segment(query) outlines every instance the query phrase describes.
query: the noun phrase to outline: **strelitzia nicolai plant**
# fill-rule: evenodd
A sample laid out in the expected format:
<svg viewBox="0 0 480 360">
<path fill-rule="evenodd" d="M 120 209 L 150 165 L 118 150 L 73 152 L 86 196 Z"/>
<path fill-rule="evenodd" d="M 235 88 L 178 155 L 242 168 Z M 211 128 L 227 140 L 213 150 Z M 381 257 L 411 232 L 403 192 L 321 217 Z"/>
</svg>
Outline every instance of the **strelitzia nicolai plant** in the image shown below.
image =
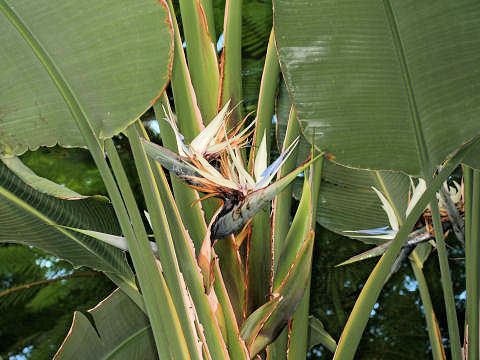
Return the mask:
<svg viewBox="0 0 480 360">
<path fill-rule="evenodd" d="M 272 268 L 271 234 L 264 235 L 270 228 L 270 210 L 260 217 L 259 212 L 298 175 L 323 155 L 317 155 L 297 169 L 284 167 L 293 154 L 298 134 L 286 142 L 283 154 L 269 166 L 270 134 L 279 69 L 272 32 L 270 40 L 255 121 L 243 127 L 241 107 L 229 109 L 229 98 L 234 105 L 241 101 L 241 95 L 235 87 L 241 80 L 238 64 L 240 54 L 231 49 L 241 44 L 232 40 L 239 32 L 238 12 L 228 2 L 225 20 L 225 51 L 220 64 L 213 46 L 212 16 L 205 4 L 182 0 L 180 4 L 188 50 L 188 68 L 172 4 L 163 0 L 156 4 L 140 2 L 127 18 L 136 24 L 146 23 L 156 26 L 152 35 L 162 39 L 162 52 L 166 73 L 144 78 L 151 88 L 143 94 L 138 91 L 122 101 L 127 119 L 120 125 L 111 122 L 118 114 L 111 103 L 121 98 L 121 94 L 105 98 L 106 108 L 90 107 L 91 99 L 80 84 L 83 80 L 71 74 L 75 69 L 65 64 L 54 49 L 47 50 L 48 39 L 34 35 L 26 24 L 24 8 L 13 7 L 6 1 L 0 1 L 1 10 L 19 38 L 12 35 L 9 41 L 24 41 L 22 49 L 35 54 L 46 71 L 38 74 L 48 77 L 36 83 L 54 84 L 53 95 L 63 100 L 52 107 L 65 105 L 80 136 L 70 143 L 62 134 L 61 144 L 87 146 L 104 180 L 115 215 L 113 229 L 103 226 L 108 220 L 88 221 L 84 218 L 50 216 L 48 197 L 34 194 L 48 205 L 40 211 L 26 202 L 22 191 L 8 197 L 8 202 L 20 207 L 26 217 L 33 217 L 54 236 L 42 238 L 41 247 L 78 265 L 89 266 L 104 271 L 121 289 L 91 311 L 94 319 L 99 312 L 108 314 L 106 323 L 95 320 L 95 327 L 112 326 L 115 312 L 143 320 L 113 336 L 107 336 L 100 331 L 102 339 L 84 316 L 77 312 L 70 332 L 55 358 L 100 358 L 115 353 L 130 359 L 132 348 L 143 358 L 203 359 L 253 358 L 272 342 L 291 320 L 307 286 L 312 260 L 313 239 L 311 214 L 314 204 L 312 192 L 307 190 L 295 222 L 297 231 L 289 233 L 289 245 L 276 255 L 289 259 Z M 143 220 L 112 138 L 120 130 L 128 137 L 150 220 L 151 230 Z M 152 102 L 158 119 L 162 118 L 164 107 L 169 122 L 159 121 L 163 143 L 160 149 L 148 141 L 142 124 L 137 118 Z M 201 243 L 211 248 L 211 240 L 217 240 L 215 261 L 203 267 L 200 255 Z M 166 97 L 166 81 L 153 85 L 153 78 L 171 79 L 175 110 L 174 116 Z M 160 165 L 148 157 L 153 148 L 171 174 L 171 187 Z M 20 188 L 26 185 L 7 168 L 5 177 L 14 179 Z M 296 322 L 305 332 L 309 324 L 306 320 Z M 287 174 L 270 185 L 279 170 Z M 252 147 L 242 147 L 253 132 Z M 123 10 L 121 3 L 109 3 L 112 9 Z M 134 273 L 126 261 L 126 250 L 132 261 Z M 113 214 L 107 202 L 101 205 L 109 209 L 99 214 Z M 146 37 L 139 36 L 136 41 L 146 46 Z M 127 53 L 124 42 L 114 46 Z M 210 197 L 220 198 L 224 203 L 210 202 Z M 290 207 L 274 211 L 290 214 Z M 2 149 L 7 152 L 15 147 L 6 144 Z M 78 345 L 82 344 L 89 351 L 79 352 Z M 27 173 L 25 169 L 15 168 L 16 174 Z M 83 54 L 78 63 L 83 64 L 88 54 Z M 61 7 L 48 7 L 55 14 Z M 94 69 L 100 62 L 94 62 L 87 66 Z M 227 116 L 233 117 L 229 124 L 224 123 Z M 99 43 L 84 39 L 82 44 Z M 250 163 L 246 162 L 245 154 L 250 153 Z M 90 198 L 81 203 L 99 202 Z M 81 18 L 88 23 L 92 16 Z M 33 5 L 27 11 L 38 11 Z M 18 146 L 11 152 L 20 153 Z M 137 82 L 134 75 L 129 83 Z M 306 353 L 306 345 L 299 351 Z M 102 73 L 111 75 L 107 68 Z"/>
<path fill-rule="evenodd" d="M 71 119 L 81 135 L 67 141 L 69 126 L 57 126 L 59 137 L 43 136 L 28 144 L 15 142 L 8 135 L 2 142 L 2 154 L 18 154 L 26 149 L 59 141 L 63 144 L 87 146 L 102 175 L 115 211 L 114 228 L 124 236 L 109 237 L 112 247 L 103 243 L 107 229 L 84 218 L 65 220 L 53 212 L 58 204 L 70 215 L 72 209 L 58 198 L 53 199 L 38 190 L 32 191 L 24 180 L 27 170 L 2 168 L 2 199 L 10 205 L 8 215 L 16 212 L 29 220 L 33 217 L 40 229 L 54 235 L 41 238 L 40 246 L 79 265 L 88 265 L 103 271 L 121 288 L 91 311 L 96 326 L 77 313 L 70 333 L 56 358 L 96 358 L 121 355 L 128 358 L 141 353 L 144 358 L 242 359 L 255 357 L 269 344 L 267 358 L 305 358 L 308 320 L 308 297 L 302 296 L 308 287 L 314 237 L 312 233 L 321 168 L 315 164 L 304 184 L 302 198 L 289 231 L 281 231 L 270 224 L 280 221 L 290 224 L 289 207 L 282 208 L 279 195 L 270 209 L 270 200 L 317 157 L 295 170 L 289 168 L 299 130 L 293 106 L 281 157 L 267 168 L 273 108 L 279 68 L 272 30 L 261 86 L 249 163 L 244 163 L 241 146 L 249 132 L 234 122 L 244 117 L 239 106 L 233 111 L 233 133 L 227 132 L 223 123 L 230 99 L 236 104 L 241 100 L 240 54 L 241 2 L 227 1 L 224 26 L 224 49 L 219 63 L 214 45 L 216 39 L 210 1 L 179 0 L 188 58 L 187 63 L 172 4 L 162 0 L 153 11 L 151 2 L 138 1 L 126 17 L 118 3 L 105 1 L 104 14 L 114 9 L 123 15 L 117 18 L 129 21 L 142 13 L 149 21 L 156 10 L 165 17 L 144 23 L 149 25 L 168 24 L 162 33 L 147 37 L 150 30 L 133 39 L 127 34 L 109 48 L 125 50 L 121 45 L 141 43 L 146 46 L 124 52 L 129 56 L 149 51 L 159 38 L 165 39 L 165 79 L 170 79 L 178 125 L 177 129 L 165 95 L 166 82 L 159 82 L 152 92 L 113 93 L 137 83 L 135 77 L 129 78 L 119 86 L 113 81 L 109 84 L 112 89 L 101 94 L 104 101 L 92 100 L 91 89 L 97 87 L 97 74 L 108 74 L 103 81 L 119 77 L 103 68 L 95 73 L 93 84 L 81 80 L 104 61 L 105 42 L 98 41 L 97 27 L 94 38 L 80 39 L 80 48 L 100 57 L 93 64 L 77 50 L 59 56 L 52 32 L 34 34 L 46 17 L 36 16 L 36 11 L 46 11 L 61 23 L 67 3 L 42 3 L 44 9 L 34 2 L 11 6 L 8 0 L 0 0 L 0 8 L 6 19 L 8 40 L 21 42 L 18 53 L 29 55 L 10 63 L 15 84 L 23 84 L 25 68 L 41 69 L 32 84 L 49 83 L 46 103 L 25 105 L 26 118 L 46 119 L 39 110 L 50 110 L 48 116 Z M 447 160 L 439 173 L 433 177 L 428 154 L 420 131 L 416 139 L 428 188 L 412 208 L 403 225 L 392 223 L 391 244 L 363 289 L 345 329 L 335 356 L 344 359 L 352 358 L 371 309 L 411 228 L 447 177 L 468 153 L 478 138 L 462 147 Z M 149 214 L 152 233 L 145 226 L 111 137 L 123 130 L 129 139 Z M 478 250 L 472 238 L 478 234 L 478 174 L 466 169 L 468 200 L 477 199 L 467 206 L 466 243 L 469 250 L 467 280 L 470 293 L 478 292 L 474 274 Z M 157 117 L 162 117 L 164 105 L 171 125 L 160 123 L 163 149 L 147 142 L 141 122 L 132 121 L 149 106 L 154 97 Z M 198 252 L 204 239 L 210 240 L 226 236 L 217 242 L 218 260 L 199 270 Z M 478 334 L 478 320 L 472 321 L 478 313 L 478 302 L 469 302 L 469 334 Z M 160 161 L 174 175 L 171 188 L 161 168 L 148 158 L 147 153 Z M 112 125 L 113 104 L 118 106 L 126 121 Z M 86 16 L 78 29 L 78 34 L 96 24 L 87 21 L 94 16 Z M 223 199 L 222 206 L 209 202 L 198 191 Z M 112 326 L 118 313 L 121 325 L 140 318 L 134 327 Z M 432 203 L 436 234 L 440 234 L 437 205 Z M 451 338 L 453 355 L 459 354 L 457 337 L 453 331 Z M 105 328 L 128 330 L 114 336 L 104 336 Z M 130 253 L 136 278 L 125 259 L 125 249 Z M 278 167 L 284 176 L 269 186 Z M 214 275 L 210 289 L 204 285 L 210 271 Z M 66 51 L 77 42 L 62 38 Z M 11 93 L 17 97 L 32 90 L 28 88 Z M 390 22 L 395 17 L 389 4 L 386 8 Z M 126 109 L 120 106 L 132 99 L 136 102 Z M 112 214 L 111 207 L 101 204 L 104 213 Z M 143 29 L 143 21 L 133 21 L 139 30 Z M 439 251 L 446 260 L 440 235 Z M 60 192 L 65 200 L 77 198 Z M 71 71 L 81 65 L 84 73 Z M 158 243 L 156 248 L 151 246 L 152 237 Z M 2 104 L 15 103 L 8 97 Z M 442 266 L 442 274 L 448 273 L 448 267 Z M 123 69 L 132 69 L 129 61 Z M 145 69 L 144 64 L 133 72 Z"/>
</svg>

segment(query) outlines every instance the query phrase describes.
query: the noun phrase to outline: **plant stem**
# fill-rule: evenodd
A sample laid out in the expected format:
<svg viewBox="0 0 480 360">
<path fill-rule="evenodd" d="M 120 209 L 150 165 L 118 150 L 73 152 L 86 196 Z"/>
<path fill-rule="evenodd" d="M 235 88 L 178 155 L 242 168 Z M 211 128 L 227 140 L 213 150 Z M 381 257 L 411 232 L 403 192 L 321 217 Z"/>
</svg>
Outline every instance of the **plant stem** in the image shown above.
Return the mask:
<svg viewBox="0 0 480 360">
<path fill-rule="evenodd" d="M 163 354 L 171 352 L 174 356 L 183 359 L 189 359 L 188 349 L 173 302 L 163 276 L 159 269 L 150 246 L 147 234 L 134 197 L 113 141 L 109 138 L 105 143 L 107 152 L 120 189 L 130 216 L 132 225 L 135 233 L 126 237 L 130 253 L 139 278 L 141 289 L 143 293 L 154 336 L 157 341 L 157 349 Z M 121 223 L 125 220 L 121 219 Z"/>
<path fill-rule="evenodd" d="M 307 283 L 304 294 L 296 311 L 293 318 L 292 330 L 290 336 L 290 346 L 288 352 L 288 359 L 305 359 L 307 354 L 308 340 L 308 330 L 309 322 L 308 318 L 309 314 L 310 292 L 311 282 L 311 266 L 310 268 Z M 312 227 L 315 231 L 316 219 L 316 212 L 318 201 L 318 197 L 320 190 L 322 176 L 323 162 L 323 156 L 318 162 L 314 163 L 311 167 L 309 180 L 311 185 L 312 193 Z M 315 153 L 312 153 L 311 157 L 314 157 Z"/>
<path fill-rule="evenodd" d="M 480 266 L 480 171 L 474 170 L 464 167 L 465 191 L 465 210 L 466 232 L 466 247 L 465 251 L 466 257 L 466 284 L 467 296 L 466 313 L 468 353 L 468 360 L 479 360 L 479 354 L 479 279 L 478 281 Z"/>
<path fill-rule="evenodd" d="M 421 298 L 428 330 L 429 338 L 432 349 L 432 356 L 434 360 L 440 360 L 445 359 L 445 354 L 440 333 L 436 319 L 427 283 L 423 273 L 421 264 L 417 263 L 418 258 L 415 260 L 415 250 L 410 257 L 410 263 L 416 279 L 418 283 L 418 287 Z"/>
<path fill-rule="evenodd" d="M 175 250 L 179 263 L 180 269 L 184 277 L 189 291 L 192 297 L 199 320 L 205 334 L 206 341 L 210 353 L 214 359 L 227 359 L 228 355 L 227 350 L 214 314 L 204 289 L 203 280 L 195 256 L 194 247 L 188 231 L 185 228 L 175 201 L 164 173 L 160 165 L 152 160 L 151 163 L 154 174 L 164 206 L 169 226 L 174 242 Z M 143 136 L 147 138 L 144 129 L 142 128 Z"/>
<path fill-rule="evenodd" d="M 293 183 L 290 184 L 281 192 L 277 196 L 274 200 L 273 213 L 273 251 L 272 255 L 273 263 L 273 269 L 277 269 L 278 260 L 284 246 L 284 242 L 287 235 L 291 219 L 291 205 L 293 200 L 292 193 Z M 288 123 L 284 143 L 282 148 L 282 152 L 286 150 L 291 144 L 300 134 L 300 127 L 295 115 L 294 107 L 292 106 L 290 111 Z M 296 166 L 298 149 L 296 147 L 290 156 L 285 162 L 282 167 L 277 178 L 278 180 L 293 170 Z"/>
<path fill-rule="evenodd" d="M 273 264 L 270 282 L 273 283 L 274 272 L 278 265 L 279 256 L 282 252 L 285 245 L 284 243 L 286 238 L 291 220 L 292 191 L 293 184 L 289 184 L 286 188 L 275 197 L 273 205 L 273 231 L 272 260 Z M 288 325 L 273 343 L 269 347 L 267 354 L 269 359 L 276 360 L 287 359 L 288 329 Z M 287 128 L 284 143 L 281 151 L 285 151 L 292 142 L 296 139 L 299 134 L 299 124 L 295 115 L 294 107 L 291 106 Z M 283 165 L 278 175 L 278 179 L 284 176 L 294 169 L 296 164 L 298 151 L 297 147 Z"/>
<path fill-rule="evenodd" d="M 210 35 L 210 37 L 213 43 L 215 43 L 217 38 L 216 39 L 216 35 L 215 20 L 213 11 L 212 0 L 200 0 L 200 2 L 203 8 L 207 21 L 208 27 L 208 31 Z"/>
<path fill-rule="evenodd" d="M 196 0 L 179 0 L 187 51 L 188 62 L 192 81 L 197 97 L 200 110 L 206 123 L 213 119 L 216 114 L 217 110 L 219 90 L 219 71 L 215 45 L 209 35 L 207 20 L 200 9 L 201 3 Z"/>
<path fill-rule="evenodd" d="M 461 360 L 461 349 L 458 323 L 454 298 L 453 289 L 450 273 L 443 230 L 437 201 L 432 201 L 430 205 L 432 212 L 432 217 L 439 261 L 440 267 L 442 287 L 444 296 L 450 342 L 451 355 L 453 360 Z"/>
<path fill-rule="evenodd" d="M 194 327 L 193 320 L 189 316 L 188 309 L 192 304 L 186 299 L 184 290 L 185 284 L 181 276 L 176 254 L 165 211 L 147 156 L 140 142 L 139 137 L 142 131 L 138 122 L 127 128 L 126 133 L 129 139 L 147 207 L 150 216 L 152 227 L 159 250 L 158 253 L 163 268 L 163 272 L 175 306 L 189 350 L 192 359 L 200 359 L 201 355 L 198 353 L 197 338 Z"/>
<path fill-rule="evenodd" d="M 256 213 L 252 221 L 253 232 L 250 241 L 250 247 L 248 257 L 249 270 L 247 280 L 248 295 L 247 304 L 247 316 L 255 309 L 264 303 L 267 297 L 269 290 L 269 281 L 271 269 L 271 243 L 265 239 L 271 239 L 270 212 L 270 205 Z M 255 148 L 260 145 L 264 133 L 266 137 L 267 149 L 270 149 L 271 141 L 270 131 L 274 112 L 274 103 L 278 82 L 278 78 L 280 69 L 277 55 L 274 43 L 274 34 L 272 29 L 269 41 L 261 84 L 258 104 L 257 108 L 256 127 L 254 138 L 254 145 L 250 154 L 249 169 L 253 169 L 253 165 L 256 151 Z"/>
</svg>

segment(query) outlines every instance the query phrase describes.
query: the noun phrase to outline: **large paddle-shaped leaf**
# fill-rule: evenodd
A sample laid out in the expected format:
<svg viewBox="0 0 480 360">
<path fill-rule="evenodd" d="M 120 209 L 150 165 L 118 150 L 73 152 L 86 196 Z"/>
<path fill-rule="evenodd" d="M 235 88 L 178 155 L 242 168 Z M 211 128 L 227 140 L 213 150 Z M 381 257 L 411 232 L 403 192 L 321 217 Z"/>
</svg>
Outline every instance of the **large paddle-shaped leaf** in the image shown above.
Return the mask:
<svg viewBox="0 0 480 360">
<path fill-rule="evenodd" d="M 276 38 L 280 61 L 289 91 L 305 134 L 309 140 L 315 131 L 315 142 L 322 149 L 335 156 L 337 162 L 360 168 L 401 170 L 413 175 L 421 175 L 426 163 L 433 167 L 438 165 L 455 149 L 480 132 L 480 73 L 478 69 L 480 54 L 480 4 L 473 0 L 433 2 L 429 1 L 380 1 L 324 0 L 305 2 L 290 0 L 274 0 Z M 478 156 L 468 163 L 480 166 Z"/>
<path fill-rule="evenodd" d="M 382 192 L 394 206 L 396 213 L 404 221 L 410 184 L 407 175 L 397 172 L 360 170 L 349 168 L 336 164 L 331 161 L 324 160 L 322 175 L 322 181 L 317 208 L 317 221 L 323 226 L 332 231 L 345 235 L 342 231 L 385 227 L 389 222 L 378 196 L 372 188 L 372 186 Z M 277 116 L 276 129 L 278 141 L 282 142 L 285 136 L 291 104 L 286 88 L 281 86 L 277 99 Z M 302 136 L 298 146 L 297 167 L 310 155 L 311 146 Z M 294 193 L 297 198 L 302 197 L 302 181 L 298 178 L 294 184 Z M 384 243 L 373 239 L 362 239 L 366 242 L 378 244 Z"/>
<path fill-rule="evenodd" d="M 72 192 L 66 190 L 62 193 L 61 186 L 47 181 L 37 176 L 21 164 L 18 159 L 5 161 L 24 179 L 29 179 L 29 183 L 26 183 L 1 161 L 0 164 L 0 242 L 12 242 L 35 246 L 66 260 L 70 262 L 75 266 L 84 266 L 103 271 L 114 278 L 115 282 L 119 285 L 119 281 L 134 290 L 135 284 L 131 270 L 126 260 L 124 252 L 112 246 L 106 244 L 86 235 L 55 226 L 56 224 L 78 228 L 91 229 L 108 233 L 119 234 L 119 227 L 113 209 L 107 199 L 98 197 L 71 197 Z M 63 197 L 50 196 L 45 191 L 54 192 Z"/>
<path fill-rule="evenodd" d="M 172 39 L 168 13 L 161 1 L 142 0 L 138 1 L 109 0 L 105 1 L 83 0 L 78 1 L 46 0 L 24 0 L 18 1 L 0 0 L 0 42 L 2 46 L 0 53 L 0 77 L 2 81 L 0 96 L 0 153 L 19 154 L 42 145 L 51 145 L 85 146 L 84 141 L 69 110 L 69 105 L 76 107 L 90 119 L 97 134 L 101 137 L 110 137 L 122 130 L 148 108 L 165 86 L 169 77 Z M 52 80 L 52 73 L 57 79 Z"/>
<path fill-rule="evenodd" d="M 80 312 L 75 312 L 71 329 L 64 342 L 53 359 L 73 359 L 77 360 L 86 359 L 158 359 L 154 344 L 150 323 L 145 315 L 130 299 L 117 289 L 94 308 L 88 311 L 94 321 L 93 325 L 86 316 Z"/>
</svg>

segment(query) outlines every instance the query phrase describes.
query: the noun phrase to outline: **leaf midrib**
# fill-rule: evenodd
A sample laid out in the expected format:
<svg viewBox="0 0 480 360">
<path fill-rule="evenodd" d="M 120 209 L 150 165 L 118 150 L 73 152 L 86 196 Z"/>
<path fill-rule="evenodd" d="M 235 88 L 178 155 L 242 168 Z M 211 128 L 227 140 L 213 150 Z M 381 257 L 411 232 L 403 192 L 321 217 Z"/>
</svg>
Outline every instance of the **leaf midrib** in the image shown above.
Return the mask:
<svg viewBox="0 0 480 360">
<path fill-rule="evenodd" d="M 57 227 L 55 222 L 51 219 L 43 214 L 39 211 L 8 190 L 1 186 L 0 187 L 0 196 L 2 196 L 14 204 L 22 208 L 23 210 L 39 219 L 41 221 L 50 226 L 54 229 L 70 239 L 90 253 L 95 257 L 99 258 L 98 254 L 92 249 L 85 244 L 68 231 L 62 228 Z M 111 271 L 117 274 L 127 283 L 131 285 L 131 281 L 126 278 L 124 274 L 121 273 L 109 263 L 105 262 L 111 269 Z"/>
<path fill-rule="evenodd" d="M 415 137 L 416 145 L 423 177 L 427 179 L 429 176 L 431 168 L 429 156 L 420 118 L 418 107 L 409 69 L 408 66 L 405 51 L 402 44 L 400 33 L 391 4 L 390 0 L 383 0 L 386 14 L 387 22 L 391 30 L 393 43 L 397 55 L 408 100 L 409 108 Z"/>
<path fill-rule="evenodd" d="M 147 325 L 138 330 L 129 336 L 119 344 L 116 346 L 107 354 L 101 359 L 106 360 L 113 359 L 115 355 L 119 353 L 122 350 L 129 344 L 134 341 L 139 337 L 143 335 L 142 334 L 151 329 L 151 325 Z"/>
</svg>

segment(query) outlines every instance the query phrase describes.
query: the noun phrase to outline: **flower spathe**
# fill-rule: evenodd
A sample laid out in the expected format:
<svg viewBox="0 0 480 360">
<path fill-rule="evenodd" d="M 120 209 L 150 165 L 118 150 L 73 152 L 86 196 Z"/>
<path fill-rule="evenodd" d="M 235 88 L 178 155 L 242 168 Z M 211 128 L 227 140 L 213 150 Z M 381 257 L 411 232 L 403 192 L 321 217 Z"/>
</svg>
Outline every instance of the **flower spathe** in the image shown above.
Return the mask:
<svg viewBox="0 0 480 360">
<path fill-rule="evenodd" d="M 299 140 L 298 137 L 269 167 L 267 162 L 268 154 L 266 143 L 266 133 L 263 134 L 261 142 L 256 152 L 252 174 L 245 168 L 241 149 L 248 144 L 248 138 L 253 131 L 254 121 L 241 131 L 241 124 L 229 133 L 225 124 L 230 113 L 228 109 L 229 101 L 212 120 L 187 146 L 175 123 L 173 114 L 168 113 L 165 120 L 169 122 L 176 136 L 178 154 L 153 143 L 143 140 L 146 152 L 191 187 L 206 194 L 202 199 L 210 197 L 216 197 L 223 200 L 222 208 L 218 213 L 212 224 L 211 240 L 224 237 L 240 229 L 259 210 L 290 182 L 295 178 L 290 176 L 287 182 L 278 180 L 273 184 L 269 185 L 278 171 L 292 153 Z"/>
<path fill-rule="evenodd" d="M 361 230 L 343 231 L 346 233 L 352 233 L 363 234 L 361 235 L 348 235 L 357 238 L 369 238 L 389 240 L 394 239 L 399 229 L 399 224 L 397 215 L 391 204 L 381 192 L 372 186 L 372 188 L 376 193 L 382 203 L 382 207 L 386 213 L 389 220 L 390 226 L 373 229 Z M 416 186 L 410 177 L 410 181 L 412 190 L 410 199 L 406 211 L 406 216 L 408 216 L 426 189 L 426 181 L 420 178 Z"/>
</svg>

